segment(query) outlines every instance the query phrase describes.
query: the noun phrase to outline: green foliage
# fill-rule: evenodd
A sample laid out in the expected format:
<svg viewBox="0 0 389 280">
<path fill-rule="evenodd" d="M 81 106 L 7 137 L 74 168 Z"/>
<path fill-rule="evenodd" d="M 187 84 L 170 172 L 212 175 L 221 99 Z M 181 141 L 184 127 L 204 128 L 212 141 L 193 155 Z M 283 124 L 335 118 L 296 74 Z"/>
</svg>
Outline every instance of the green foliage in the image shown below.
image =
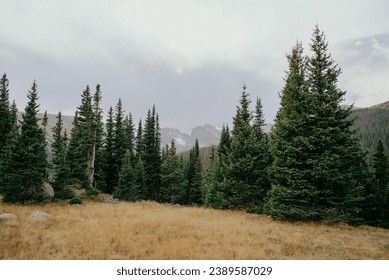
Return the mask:
<svg viewBox="0 0 389 280">
<path fill-rule="evenodd" d="M 104 149 L 104 140 L 105 136 L 103 118 L 103 112 L 101 106 L 102 96 L 99 83 L 97 84 L 95 93 L 93 96 L 93 102 L 92 106 L 94 119 L 93 124 L 92 130 L 94 141 L 94 149 L 95 158 L 94 156 L 93 177 L 93 192 L 96 192 L 95 188 L 100 191 L 106 189 L 105 171 L 106 165 L 106 161 Z"/>
<path fill-rule="evenodd" d="M 259 98 L 257 99 L 255 113 L 254 115 L 249 107 L 251 101 L 244 85 L 240 102 L 233 120 L 233 128 L 231 137 L 227 126 L 223 128 L 220 143 L 218 147 L 217 156 L 208 170 L 204 184 L 207 193 L 205 197 L 205 204 L 214 208 L 257 209 L 262 209 L 268 192 L 270 188 L 269 169 L 271 161 L 267 137 L 262 128 L 264 121 L 262 113 L 262 106 Z"/>
<path fill-rule="evenodd" d="M 137 201 L 141 200 L 141 191 L 135 180 L 134 171 L 132 166 L 131 153 L 129 150 L 126 150 L 125 156 L 124 156 L 122 165 L 121 170 L 119 174 L 119 178 L 118 185 L 114 189 L 113 195 L 117 198 L 122 200 L 133 201 Z"/>
<path fill-rule="evenodd" d="M 143 132 L 142 144 L 143 148 L 141 155 L 144 166 L 145 176 L 145 184 L 148 189 L 145 199 L 159 201 L 160 189 L 160 184 L 161 180 L 160 176 L 161 172 L 161 156 L 160 137 L 158 117 L 156 114 L 155 105 L 151 112 L 149 109 L 147 116 L 144 127 Z"/>
<path fill-rule="evenodd" d="M 89 87 L 88 85 L 81 95 L 81 103 L 76 112 L 71 133 L 71 138 L 67 155 L 67 160 L 71 170 L 70 179 L 71 183 L 81 182 L 82 186 L 85 188 L 91 188 L 91 183 L 88 177 L 89 170 L 88 169 L 88 162 L 90 159 L 94 143 L 94 129 L 93 131 L 94 118 L 92 104 L 92 98 Z"/>
<path fill-rule="evenodd" d="M 8 135 L 12 131 L 13 123 L 11 117 L 11 109 L 9 99 L 9 82 L 6 75 L 5 73 L 0 80 L 0 158 L 2 153 L 5 147 Z"/>
<path fill-rule="evenodd" d="M 291 54 L 287 56 L 289 64 L 286 81 L 281 97 L 281 107 L 277 115 L 276 123 L 271 135 L 271 148 L 274 159 L 272 168 L 273 184 L 265 210 L 273 217 L 294 220 L 306 220 L 327 219 L 335 221 L 347 221 L 353 223 L 360 221 L 363 202 L 364 188 L 369 179 L 364 152 L 355 137 L 350 118 L 351 108 L 345 108 L 339 105 L 345 93 L 337 88 L 337 79 L 341 71 L 327 52 L 327 45 L 324 34 L 316 27 L 313 34 L 311 48 L 313 55 L 308 59 L 302 56 L 303 50 L 301 44 L 297 44 L 293 49 Z"/>
<path fill-rule="evenodd" d="M 161 166 L 161 201 L 164 202 L 175 204 L 177 203 L 184 204 L 186 196 L 186 183 L 183 163 L 181 162 L 179 158 L 176 154 L 175 142 L 172 140 L 170 148 L 165 149 L 166 157 Z"/>
<path fill-rule="evenodd" d="M 379 139 L 373 158 L 374 182 L 372 185 L 375 189 L 370 189 L 370 193 L 368 193 L 367 199 L 369 203 L 366 213 L 367 215 L 366 220 L 373 225 L 380 225 L 385 227 L 389 227 L 389 163 L 387 155 L 385 154 L 383 142 Z"/>
<path fill-rule="evenodd" d="M 74 204 L 78 205 L 81 205 L 82 203 L 82 199 L 78 197 L 74 197 L 70 199 L 69 202 L 70 205 L 76 205 Z"/>
<path fill-rule="evenodd" d="M 67 148 L 67 140 L 63 132 L 63 124 L 62 115 L 60 111 L 57 116 L 57 120 L 56 124 L 53 128 L 53 138 L 54 140 L 51 146 L 53 155 L 52 164 L 54 169 L 54 173 L 52 185 L 55 193 L 55 198 L 66 199 L 73 196 L 70 192 L 68 187 L 70 174 L 70 170 L 67 160 L 66 162 Z"/>
<path fill-rule="evenodd" d="M 114 129 L 113 110 L 110 106 L 106 123 L 106 136 L 104 150 L 104 158 L 106 163 L 105 170 L 105 179 L 106 183 L 104 188 L 102 190 L 107 193 L 112 193 L 115 185 L 114 181 L 116 169 L 115 168 L 115 163 L 114 140 Z"/>
<path fill-rule="evenodd" d="M 225 209 L 229 208 L 229 204 L 225 190 L 226 186 L 223 175 L 226 165 L 225 160 L 227 156 L 227 153 L 231 145 L 231 141 L 230 134 L 228 126 L 223 125 L 221 133 L 220 141 L 218 146 L 217 151 L 212 151 L 210 159 L 210 164 L 206 172 L 204 177 L 203 182 L 204 203 L 206 207 L 211 207 L 217 209 Z"/>
<path fill-rule="evenodd" d="M 46 169 L 47 165 L 45 147 L 46 145 L 44 131 L 39 127 L 38 122 L 37 114 L 39 106 L 37 103 L 38 99 L 37 85 L 35 80 L 27 96 L 29 100 L 22 118 L 20 132 L 14 131 L 7 141 L 8 143 L 6 147 L 5 155 L 2 159 L 2 165 L 1 169 L 4 176 L 2 181 L 3 185 L 2 192 L 5 202 L 22 202 L 41 201 L 43 197 L 42 190 L 43 183 L 46 179 Z"/>
<path fill-rule="evenodd" d="M 189 157 L 186 169 L 186 178 L 187 182 L 185 195 L 184 204 L 189 204 L 187 205 L 195 204 L 199 205 L 202 204 L 202 165 L 200 157 L 199 144 L 196 138 L 195 144 L 189 154 Z"/>
</svg>

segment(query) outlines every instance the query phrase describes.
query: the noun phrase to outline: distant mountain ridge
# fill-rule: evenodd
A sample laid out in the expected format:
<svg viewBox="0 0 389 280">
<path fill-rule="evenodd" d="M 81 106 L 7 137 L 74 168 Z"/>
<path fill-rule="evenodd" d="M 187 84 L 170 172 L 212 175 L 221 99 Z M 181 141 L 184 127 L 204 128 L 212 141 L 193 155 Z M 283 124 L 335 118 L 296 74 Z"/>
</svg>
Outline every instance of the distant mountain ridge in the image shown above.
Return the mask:
<svg viewBox="0 0 389 280">
<path fill-rule="evenodd" d="M 380 138 L 383 141 L 385 146 L 389 149 L 389 101 L 369 107 L 363 108 L 354 108 L 351 116 L 356 117 L 354 124 L 354 128 L 358 129 L 357 135 L 361 140 L 361 142 L 365 149 L 372 153 L 376 144 Z M 161 142 L 162 148 L 170 144 L 173 139 L 175 141 L 177 152 L 181 152 L 190 150 L 198 139 L 200 147 L 208 147 L 214 145 L 218 145 L 220 138 L 221 128 L 210 124 L 195 126 L 190 134 L 180 131 L 179 129 L 166 127 L 161 129 Z M 51 145 L 53 141 L 52 133 L 52 129 L 55 125 L 56 121 L 56 115 L 52 114 L 48 114 L 47 137 L 47 147 L 49 160 L 51 157 Z M 62 115 L 64 126 L 69 136 L 72 128 L 73 116 L 66 115 Z M 266 124 L 263 128 L 266 133 L 270 132 L 273 126 L 272 124 Z M 39 118 L 43 118 L 43 113 L 38 113 Z M 18 112 L 19 119 L 21 119 L 22 112 Z"/>
</svg>

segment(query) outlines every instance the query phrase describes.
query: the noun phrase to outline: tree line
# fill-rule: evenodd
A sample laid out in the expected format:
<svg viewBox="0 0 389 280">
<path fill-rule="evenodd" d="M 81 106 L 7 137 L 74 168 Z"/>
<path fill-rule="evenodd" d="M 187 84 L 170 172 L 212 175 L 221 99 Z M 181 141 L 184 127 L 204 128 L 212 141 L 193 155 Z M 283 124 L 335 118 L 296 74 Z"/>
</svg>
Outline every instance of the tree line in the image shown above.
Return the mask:
<svg viewBox="0 0 389 280">
<path fill-rule="evenodd" d="M 19 124 L 17 120 L 16 104 L 9 101 L 9 83 L 5 73 L 0 82 L 0 191 L 5 202 L 27 202 L 44 200 L 42 184 L 49 180 L 54 189 L 56 199 L 67 199 L 74 196 L 73 188 L 85 188 L 89 194 L 108 193 L 119 199 L 129 201 L 151 200 L 173 204 L 198 205 L 220 209 L 243 209 L 249 212 L 262 213 L 278 219 L 306 221 L 311 220 L 322 220 L 389 227 L 389 190 L 388 159 L 381 140 L 377 143 L 372 166 L 367 163 L 366 152 L 358 139 L 350 117 L 352 108 L 340 106 L 346 93 L 337 87 L 337 83 L 341 70 L 331 57 L 324 33 L 316 25 L 310 46 L 313 55 L 307 57 L 299 41 L 287 56 L 288 67 L 283 88 L 280 93 L 281 105 L 276 117 L 274 127 L 268 136 L 263 130 L 264 120 L 261 100 L 257 97 L 253 111 L 250 105 L 252 101 L 245 85 L 230 129 L 227 124 L 223 126 L 219 145 L 211 151 L 208 166 L 204 172 L 197 141 L 187 157 L 177 155 L 174 141 L 161 149 L 159 117 L 154 106 L 147 114 L 144 123 L 140 120 L 136 130 L 131 113 L 126 115 L 120 98 L 114 110 L 111 106 L 105 123 L 101 106 L 102 93 L 98 84 L 93 94 L 87 85 L 81 96 L 81 103 L 76 111 L 70 136 L 64 129 L 61 112 L 57 114 L 57 121 L 53 130 L 52 161 L 48 164 L 45 149 L 46 122 L 44 117 L 40 128 L 37 116 L 39 110 L 37 86 L 35 80 L 27 96 L 29 101 Z M 53 168 L 53 176 L 48 175 L 48 167 Z"/>
</svg>

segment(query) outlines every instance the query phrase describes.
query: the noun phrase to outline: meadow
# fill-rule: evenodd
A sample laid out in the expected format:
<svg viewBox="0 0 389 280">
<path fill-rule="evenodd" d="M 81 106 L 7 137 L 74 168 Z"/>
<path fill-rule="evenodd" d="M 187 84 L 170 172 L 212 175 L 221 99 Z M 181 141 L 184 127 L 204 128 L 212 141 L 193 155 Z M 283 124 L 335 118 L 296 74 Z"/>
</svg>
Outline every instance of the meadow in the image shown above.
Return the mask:
<svg viewBox="0 0 389 280">
<path fill-rule="evenodd" d="M 178 259 L 196 259 L 200 260 L 223 259 L 239 260 L 248 259 L 298 259 L 302 260 L 313 259 L 327 260 L 340 259 L 389 259 L 389 230 L 365 226 L 353 227 L 343 224 L 332 225 L 324 223 L 311 223 L 275 221 L 266 216 L 237 211 L 228 211 L 191 207 L 180 207 L 149 202 L 128 203 L 122 202 L 113 204 L 94 201 L 86 201 L 80 206 L 73 206 L 64 202 L 41 205 L 13 205 L 0 203 L 0 213 L 14 213 L 16 218 L 4 220 L 0 223 L 0 259 L 20 260 L 37 259 L 41 260 L 54 259 L 64 260 L 71 259 L 81 260 L 86 259 L 161 259 L 165 260 Z M 33 219 L 28 216 L 35 210 L 43 211 L 51 215 L 46 219 Z"/>
</svg>

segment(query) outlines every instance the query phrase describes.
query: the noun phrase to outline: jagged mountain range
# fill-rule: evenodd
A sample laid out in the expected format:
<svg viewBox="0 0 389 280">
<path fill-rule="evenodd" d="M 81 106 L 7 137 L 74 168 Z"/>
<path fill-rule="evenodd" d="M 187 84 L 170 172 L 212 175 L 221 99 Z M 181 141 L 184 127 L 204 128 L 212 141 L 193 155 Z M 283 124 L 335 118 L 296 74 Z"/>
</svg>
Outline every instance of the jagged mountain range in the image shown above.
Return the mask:
<svg viewBox="0 0 389 280">
<path fill-rule="evenodd" d="M 220 139 L 221 127 L 217 127 L 209 124 L 194 127 L 190 134 L 180 131 L 179 129 L 166 127 L 161 129 L 161 142 L 162 148 L 169 144 L 170 145 L 171 141 L 174 139 L 176 146 L 177 152 L 181 152 L 189 150 L 194 146 L 196 138 L 198 139 L 200 147 L 205 147 L 218 144 Z M 49 158 L 51 158 L 51 144 L 53 141 L 53 136 L 52 129 L 56 123 L 56 115 L 52 114 L 48 114 L 47 134 L 48 152 Z M 72 127 L 73 116 L 62 115 L 64 127 L 69 135 Z M 269 124 L 264 127 L 265 131 L 269 132 L 272 126 Z M 42 119 L 43 117 L 43 113 L 38 113 L 38 117 Z M 23 112 L 19 112 L 18 116 L 20 120 Z"/>
<path fill-rule="evenodd" d="M 193 128 L 190 134 L 180 131 L 179 129 L 166 127 L 161 129 L 161 144 L 163 148 L 174 139 L 176 146 L 177 152 L 181 152 L 189 150 L 193 147 L 196 139 L 198 139 L 200 148 L 218 144 L 220 139 L 221 128 L 210 124 L 206 124 L 204 125 L 200 125 Z M 356 128 L 360 129 L 360 137 L 363 137 L 365 127 L 373 127 L 379 120 L 374 116 L 367 120 L 366 114 L 368 113 L 370 117 L 373 112 L 384 109 L 384 113 L 389 116 L 389 101 L 384 103 L 379 104 L 366 108 L 354 108 L 354 115 L 357 116 L 356 124 Z M 53 114 L 48 114 L 47 136 L 49 160 L 51 157 L 51 151 L 50 146 L 53 141 L 52 130 L 56 122 L 56 116 Z M 64 126 L 69 136 L 72 126 L 73 116 L 62 115 Z M 264 127 L 264 131 L 268 133 L 271 129 L 273 125 L 267 123 Z M 382 140 L 388 144 L 389 131 L 382 132 L 386 137 Z M 43 117 L 43 113 L 38 113 L 39 118 Z M 20 111 L 18 115 L 20 119 L 22 114 Z M 371 149 L 373 147 L 367 147 L 364 145 L 367 149 Z M 369 132 L 369 134 L 374 134 L 376 133 Z M 366 121 L 370 124 L 367 126 Z M 382 126 L 381 124 L 377 123 L 377 125 Z"/>
</svg>

